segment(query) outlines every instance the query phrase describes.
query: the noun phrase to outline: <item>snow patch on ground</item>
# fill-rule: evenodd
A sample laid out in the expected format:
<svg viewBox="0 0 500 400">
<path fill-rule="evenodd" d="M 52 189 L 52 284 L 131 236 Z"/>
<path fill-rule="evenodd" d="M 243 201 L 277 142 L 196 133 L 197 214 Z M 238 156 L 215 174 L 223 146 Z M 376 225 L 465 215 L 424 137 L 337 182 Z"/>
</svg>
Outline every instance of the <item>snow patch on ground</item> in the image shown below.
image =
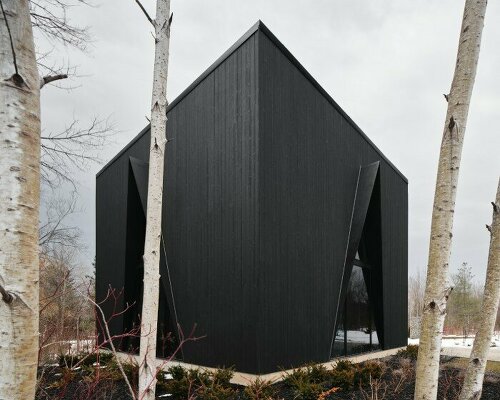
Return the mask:
<svg viewBox="0 0 500 400">
<path fill-rule="evenodd" d="M 461 357 L 469 357 L 473 345 L 474 337 L 467 337 L 465 340 L 463 337 L 453 336 L 443 336 L 442 343 L 442 354 L 450 356 Z M 496 361 L 500 361 L 500 334 L 496 334 L 492 339 L 488 356 L 488 360 Z M 419 339 L 408 339 L 408 345 L 419 345 Z"/>
</svg>

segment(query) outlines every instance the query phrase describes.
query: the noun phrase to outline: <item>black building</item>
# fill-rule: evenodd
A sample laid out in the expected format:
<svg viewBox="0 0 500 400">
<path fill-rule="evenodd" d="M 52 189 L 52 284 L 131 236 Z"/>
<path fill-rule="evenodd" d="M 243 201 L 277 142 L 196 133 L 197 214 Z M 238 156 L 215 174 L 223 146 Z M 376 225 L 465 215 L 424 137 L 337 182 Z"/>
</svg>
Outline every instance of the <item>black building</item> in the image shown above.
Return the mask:
<svg viewBox="0 0 500 400">
<path fill-rule="evenodd" d="M 164 356 L 175 346 L 177 322 L 187 332 L 196 324 L 196 334 L 205 338 L 185 345 L 178 357 L 185 362 L 207 366 L 234 365 L 239 372 L 264 373 L 312 361 L 325 362 L 334 356 L 407 345 L 407 180 L 264 25 L 259 21 L 169 106 L 165 180 L 161 272 L 159 355 Z M 123 309 L 127 301 L 133 308 L 110 322 L 112 333 L 120 333 L 137 324 L 142 294 L 142 267 L 150 133 L 148 126 L 97 174 L 97 208 L 96 291 L 98 300 L 105 297 L 108 287 L 124 288 L 124 295 L 117 300 L 116 309 Z M 139 345 L 130 339 L 121 346 L 125 349 Z M 164 340 L 166 332 L 173 332 L 174 343 Z M 104 311 L 110 315 L 112 302 L 108 301 Z"/>
</svg>

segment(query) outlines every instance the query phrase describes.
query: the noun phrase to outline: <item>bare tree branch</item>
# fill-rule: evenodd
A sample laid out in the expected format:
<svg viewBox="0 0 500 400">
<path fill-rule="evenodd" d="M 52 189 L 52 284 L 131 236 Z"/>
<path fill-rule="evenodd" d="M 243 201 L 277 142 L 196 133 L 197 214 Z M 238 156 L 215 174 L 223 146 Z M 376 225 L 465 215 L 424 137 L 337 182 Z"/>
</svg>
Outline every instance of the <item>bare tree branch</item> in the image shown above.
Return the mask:
<svg viewBox="0 0 500 400">
<path fill-rule="evenodd" d="M 78 5 L 93 6 L 88 0 L 30 0 L 30 11 L 33 27 L 43 35 L 50 41 L 58 42 L 70 46 L 86 51 L 88 43 L 91 41 L 88 27 L 82 27 L 72 24 L 68 17 L 68 10 Z"/>
<path fill-rule="evenodd" d="M 88 169 L 89 164 L 94 163 L 99 164 L 101 161 L 99 153 L 103 146 L 108 143 L 115 132 L 113 125 L 108 119 L 100 119 L 95 117 L 87 127 L 80 127 L 78 119 L 74 121 L 62 131 L 57 133 L 42 134 L 41 139 L 42 156 L 41 159 L 41 167 L 42 181 L 50 187 L 55 187 L 62 182 L 67 182 L 76 187 L 72 174 L 75 168 L 79 170 L 84 171 Z"/>
<path fill-rule="evenodd" d="M 135 0 L 138 5 L 143 12 L 146 17 L 150 23 L 151 23 L 154 28 L 155 26 L 155 22 L 150 16 L 143 5 L 142 4 L 139 0 Z"/>
<path fill-rule="evenodd" d="M 13 58 L 13 62 L 15 70 L 16 76 L 18 73 L 18 69 L 17 65 L 16 54 L 12 36 L 6 13 L 4 9 L 3 2 L 4 1 L 0 0 L 0 5 L 7 30 L 8 31 L 11 48 Z"/>
<path fill-rule="evenodd" d="M 51 75 L 45 76 L 40 79 L 40 89 L 44 87 L 45 85 L 54 81 L 65 79 L 69 78 L 67 74 L 58 74 L 56 75 Z"/>
<path fill-rule="evenodd" d="M 49 42 L 53 49 L 38 51 L 37 56 L 37 62 L 40 72 L 41 77 L 57 75 L 67 75 L 72 77 L 76 76 L 76 68 L 72 66 L 55 66 L 55 62 L 51 61 L 51 56 L 58 44 L 73 47 L 83 51 L 87 51 L 87 45 L 92 42 L 88 27 L 83 27 L 77 26 L 70 21 L 68 15 L 72 15 L 69 10 L 79 5 L 92 6 L 89 0 L 30 0 L 30 11 L 32 23 L 35 31 L 38 32 L 47 39 L 43 44 L 45 47 Z M 56 87 L 67 89 L 74 89 L 72 87 L 53 85 Z M 41 80 L 41 87 L 48 83 Z"/>
<path fill-rule="evenodd" d="M 45 220 L 40 224 L 39 231 L 39 244 L 42 254 L 48 254 L 54 247 L 59 245 L 68 248 L 76 249 L 81 246 L 79 239 L 81 235 L 79 227 L 65 225 L 68 217 L 76 212 L 76 194 L 74 191 L 69 198 L 53 197 L 46 204 L 46 215 Z"/>
<path fill-rule="evenodd" d="M 67 61 L 58 59 L 54 61 L 52 56 L 56 51 L 55 45 L 53 47 L 47 50 L 39 50 L 37 53 L 37 63 L 40 77 L 52 76 L 57 75 L 66 75 L 69 79 L 73 80 L 76 78 L 84 77 L 86 76 L 78 73 L 78 66 L 72 65 Z M 54 87 L 69 90 L 82 86 L 81 85 L 77 85 L 67 86 L 69 85 L 60 86 L 56 84 L 53 84 Z"/>
<path fill-rule="evenodd" d="M 5 289 L 1 283 L 0 285 L 0 292 L 2 296 L 3 301 L 7 303 L 8 304 L 12 303 L 13 299 L 13 296 L 7 291 Z"/>
</svg>

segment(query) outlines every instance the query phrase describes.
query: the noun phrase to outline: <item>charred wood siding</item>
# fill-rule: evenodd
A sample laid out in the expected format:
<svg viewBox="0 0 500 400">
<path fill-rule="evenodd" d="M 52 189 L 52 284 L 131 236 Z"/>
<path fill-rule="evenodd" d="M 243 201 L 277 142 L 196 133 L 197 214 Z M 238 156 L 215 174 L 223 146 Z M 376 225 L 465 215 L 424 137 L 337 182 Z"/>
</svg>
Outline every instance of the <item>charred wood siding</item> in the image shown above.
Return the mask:
<svg viewBox="0 0 500 400">
<path fill-rule="evenodd" d="M 375 294 L 384 306 L 384 339 L 387 348 L 406 345 L 407 311 L 407 183 L 405 178 L 374 148 L 357 127 L 333 101 L 304 71 L 268 30 L 264 29 L 259 34 L 259 158 L 259 215 L 260 310 L 259 330 L 261 337 L 259 356 L 261 369 L 267 370 L 274 360 L 287 360 L 290 365 L 297 365 L 308 360 L 327 361 L 336 311 L 359 166 L 381 161 L 382 257 L 383 292 Z"/>
<path fill-rule="evenodd" d="M 177 314 L 183 330 L 187 334 L 196 323 L 195 336 L 207 336 L 201 341 L 184 346 L 182 355 L 187 362 L 223 366 L 238 353 L 238 369 L 252 370 L 255 363 L 256 276 L 254 244 L 257 240 L 256 218 L 257 202 L 257 82 L 257 36 L 252 34 L 218 66 L 169 107 L 167 137 L 172 140 L 167 143 L 163 231 Z M 125 287 L 125 299 L 130 301 L 141 282 L 137 281 L 134 270 L 137 260 L 127 260 L 127 201 L 129 156 L 148 161 L 149 130 L 145 130 L 131 145 L 100 173 L 97 180 L 97 294 L 102 298 L 109 284 L 117 288 Z M 113 323 L 114 332 L 121 331 L 122 317 Z M 173 315 L 173 297 L 168 293 L 169 308 Z M 125 307 L 122 298 L 117 309 Z"/>
<path fill-rule="evenodd" d="M 149 135 L 145 129 L 132 146 L 128 147 L 123 153 L 98 174 L 96 182 L 96 298 L 99 302 L 105 298 L 110 286 L 118 293 L 126 287 L 134 286 L 136 282 L 131 282 L 135 271 L 129 268 L 130 264 L 127 260 L 127 220 L 129 169 L 129 156 L 148 160 Z M 125 310 L 127 293 L 122 293 L 117 298 L 116 303 L 111 299 L 103 304 L 103 309 L 107 316 L 111 315 L 114 305 L 118 311 Z M 120 315 L 110 320 L 110 329 L 113 334 L 117 334 L 123 332 L 124 315 Z M 137 213 L 143 212 L 138 208 Z"/>
<path fill-rule="evenodd" d="M 210 366 L 234 365 L 240 371 L 263 373 L 311 361 L 327 361 L 329 356 L 359 166 L 380 161 L 377 197 L 380 211 L 371 223 L 382 235 L 376 246 L 380 288 L 376 293 L 385 348 L 405 345 L 407 320 L 407 181 L 262 23 L 258 23 L 169 106 L 167 136 L 171 141 L 167 144 L 163 230 L 172 286 L 162 290 L 171 325 L 175 326 L 174 301 L 178 320 L 185 333 L 197 324 L 196 334 L 206 338 L 184 346 L 181 356 L 187 362 Z M 130 212 L 143 213 L 137 193 L 131 196 L 130 157 L 148 162 L 149 129 L 145 129 L 97 175 L 97 206 L 96 291 L 98 300 L 104 298 L 108 285 L 126 290 L 116 309 L 139 297 L 141 284 L 137 274 L 137 253 L 140 248 L 137 225 L 140 218 L 130 218 Z M 113 321 L 111 330 L 117 334 L 132 320 L 126 315 Z"/>
<path fill-rule="evenodd" d="M 169 266 L 171 271 L 175 300 L 181 325 L 185 331 L 197 323 L 197 335 L 208 335 L 201 341 L 187 345 L 183 351 L 185 360 L 203 365 L 209 360 L 212 365 L 228 365 L 228 355 L 238 355 L 238 368 L 251 369 L 255 362 L 255 330 L 253 320 L 255 313 L 255 280 L 253 276 L 255 269 L 254 243 L 256 239 L 257 175 L 257 37 L 253 35 L 209 75 L 187 96 L 169 112 L 168 136 L 174 138 L 168 145 L 166 160 L 166 216 L 164 228 Z"/>
</svg>

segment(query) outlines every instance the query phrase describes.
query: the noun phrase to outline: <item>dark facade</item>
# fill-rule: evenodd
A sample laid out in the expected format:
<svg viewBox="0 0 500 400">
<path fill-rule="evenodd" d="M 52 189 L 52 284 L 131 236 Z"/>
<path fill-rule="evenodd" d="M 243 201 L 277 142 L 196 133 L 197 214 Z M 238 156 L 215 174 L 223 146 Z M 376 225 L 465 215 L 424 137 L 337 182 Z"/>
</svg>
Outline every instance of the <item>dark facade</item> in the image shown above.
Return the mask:
<svg viewBox="0 0 500 400">
<path fill-rule="evenodd" d="M 312 361 L 323 362 L 336 355 L 407 345 L 407 180 L 260 21 L 190 86 L 168 107 L 168 139 L 165 167 L 159 334 L 171 331 L 177 337 L 176 322 L 187 332 L 196 324 L 196 334 L 205 338 L 185 345 L 179 357 L 185 362 L 208 366 L 235 366 L 240 372 L 263 373 Z M 110 323 L 114 334 L 130 328 L 137 321 L 142 293 L 142 252 L 144 243 L 149 133 L 148 126 L 97 174 L 97 203 L 96 298 L 103 299 L 109 286 L 125 289 L 115 308 L 136 302 L 133 308 Z M 167 354 L 175 343 L 160 347 L 159 356 Z M 130 340 L 121 347 L 134 347 L 137 343 Z M 104 311 L 112 313 L 109 300 Z"/>
</svg>

